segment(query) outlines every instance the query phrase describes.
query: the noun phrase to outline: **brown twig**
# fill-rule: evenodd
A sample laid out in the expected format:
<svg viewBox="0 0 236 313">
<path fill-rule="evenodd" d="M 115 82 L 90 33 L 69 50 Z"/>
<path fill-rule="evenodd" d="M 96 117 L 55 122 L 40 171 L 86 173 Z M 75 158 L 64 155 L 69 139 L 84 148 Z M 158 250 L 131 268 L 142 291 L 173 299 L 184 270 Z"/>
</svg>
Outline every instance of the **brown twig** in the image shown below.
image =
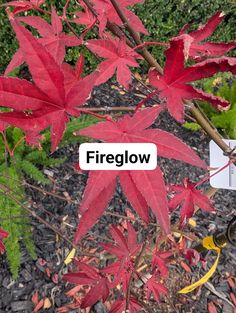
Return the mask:
<svg viewBox="0 0 236 313">
<path fill-rule="evenodd" d="M 222 136 L 219 133 L 219 132 L 210 125 L 207 120 L 203 114 L 199 109 L 195 107 L 193 103 L 189 101 L 185 101 L 188 106 L 189 104 L 189 109 L 192 114 L 198 123 L 202 128 L 209 136 L 226 154 L 230 154 L 232 150 L 223 140 Z"/>
<path fill-rule="evenodd" d="M 74 201 L 69 199 L 62 196 L 58 195 L 54 193 L 41 188 L 33 185 L 25 181 L 21 181 L 8 175 L 1 173 L 1 176 L 6 177 L 4 178 L 10 179 L 16 182 L 17 182 L 23 186 L 26 186 L 32 189 L 36 190 L 45 195 L 48 195 L 59 199 L 64 201 L 72 203 L 77 203 Z"/>
<path fill-rule="evenodd" d="M 131 272 L 133 273 L 131 273 L 127 289 L 126 296 L 126 305 L 125 312 L 129 312 L 129 301 L 131 293 L 131 285 L 134 274 L 134 271 Z M 146 242 L 144 242 L 144 245 L 143 243 L 142 248 L 139 254 L 136 258 L 135 262 L 134 269 L 137 269 L 138 266 L 141 258 L 145 250 L 146 246 Z"/>
<path fill-rule="evenodd" d="M 31 215 L 37 219 L 42 223 L 53 231 L 59 236 L 69 243 L 73 248 L 77 249 L 77 247 L 64 235 L 57 229 L 49 223 L 39 216 L 33 211 L 25 205 L 19 201 L 16 197 L 11 194 L 13 193 L 14 195 L 14 190 L 13 190 L 9 187 L 1 183 L 0 184 L 0 190 L 12 200 L 24 209 Z"/>
</svg>

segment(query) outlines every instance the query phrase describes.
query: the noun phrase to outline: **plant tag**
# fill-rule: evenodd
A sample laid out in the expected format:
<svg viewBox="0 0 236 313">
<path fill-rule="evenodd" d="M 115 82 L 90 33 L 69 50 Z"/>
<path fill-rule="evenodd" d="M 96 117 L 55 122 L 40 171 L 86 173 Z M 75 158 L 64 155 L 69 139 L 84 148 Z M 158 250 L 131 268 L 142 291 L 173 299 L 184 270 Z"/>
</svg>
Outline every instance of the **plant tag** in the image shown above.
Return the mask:
<svg viewBox="0 0 236 313">
<path fill-rule="evenodd" d="M 231 164 L 218 173 L 214 176 L 210 178 L 210 185 L 215 188 L 219 188 L 226 189 L 236 190 L 236 168 L 235 166 L 232 162 Z M 212 175 L 218 170 L 223 167 L 229 162 L 229 158 L 223 154 L 223 151 L 216 145 L 214 141 L 210 141 L 210 175 Z M 234 140 L 224 139 L 224 142 L 233 150 L 236 145 L 236 140 Z"/>
</svg>

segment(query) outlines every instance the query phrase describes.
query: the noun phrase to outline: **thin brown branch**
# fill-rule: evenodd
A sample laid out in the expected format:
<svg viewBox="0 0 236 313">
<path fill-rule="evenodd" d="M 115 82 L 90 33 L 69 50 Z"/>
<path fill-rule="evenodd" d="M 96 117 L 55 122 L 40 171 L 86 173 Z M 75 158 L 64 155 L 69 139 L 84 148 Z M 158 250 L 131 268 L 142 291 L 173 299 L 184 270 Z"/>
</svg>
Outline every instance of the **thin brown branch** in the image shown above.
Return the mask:
<svg viewBox="0 0 236 313">
<path fill-rule="evenodd" d="M 10 179 L 14 181 L 19 183 L 22 186 L 26 186 L 32 189 L 36 190 L 45 195 L 51 196 L 55 198 L 57 198 L 64 201 L 72 203 L 75 203 L 75 201 L 69 199 L 62 196 L 58 195 L 54 193 L 41 188 L 33 185 L 25 181 L 26 180 L 21 181 L 15 178 L 3 173 L 1 173 L 1 176 L 6 177 L 4 178 Z"/>
<path fill-rule="evenodd" d="M 132 280 L 134 275 L 134 271 L 132 271 L 128 285 L 126 295 L 126 305 L 125 312 L 129 312 L 129 303 L 131 292 L 131 288 Z M 146 242 L 144 242 L 142 246 L 142 248 L 140 252 L 135 261 L 134 269 L 137 269 L 138 266 L 141 258 L 145 250 L 146 246 Z"/>
<path fill-rule="evenodd" d="M 202 128 L 209 136 L 226 154 L 230 154 L 232 150 L 228 145 L 224 142 L 222 137 L 217 130 L 210 125 L 207 120 L 204 116 L 202 112 L 197 108 L 195 106 L 192 102 L 188 101 L 185 101 L 188 106 L 189 104 L 189 110 L 192 114 L 198 123 Z"/>
<path fill-rule="evenodd" d="M 25 205 L 19 201 L 16 197 L 11 194 L 13 193 L 14 195 L 14 190 L 13 190 L 7 186 L 1 183 L 0 184 L 0 190 L 12 200 L 17 204 L 27 211 L 28 213 L 37 219 L 46 226 L 54 232 L 59 236 L 69 243 L 73 248 L 77 249 L 76 245 L 75 245 L 63 234 L 57 229 L 49 223 L 39 216 L 33 211 Z"/>
<path fill-rule="evenodd" d="M 119 4 L 116 0 L 111 0 L 111 2 L 113 5 L 117 13 L 124 24 L 124 25 L 134 40 L 136 45 L 141 45 L 143 44 L 138 33 L 137 33 L 131 25 L 129 21 L 123 12 Z M 150 54 L 146 48 L 142 48 L 140 51 L 140 53 L 150 65 L 151 66 L 156 68 L 160 74 L 163 74 L 163 70 L 162 68 L 152 55 Z"/>
</svg>

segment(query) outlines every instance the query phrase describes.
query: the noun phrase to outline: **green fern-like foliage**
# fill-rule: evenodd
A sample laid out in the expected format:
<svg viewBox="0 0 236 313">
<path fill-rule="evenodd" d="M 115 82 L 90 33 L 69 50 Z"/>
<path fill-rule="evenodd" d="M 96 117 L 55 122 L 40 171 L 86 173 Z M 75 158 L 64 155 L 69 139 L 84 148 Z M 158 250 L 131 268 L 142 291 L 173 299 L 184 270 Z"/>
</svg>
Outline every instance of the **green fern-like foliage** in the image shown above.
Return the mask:
<svg viewBox="0 0 236 313">
<path fill-rule="evenodd" d="M 67 158 L 57 158 L 50 156 L 50 131 L 46 130 L 43 135 L 42 149 L 33 148 L 25 144 L 23 132 L 19 129 L 14 127 L 8 127 L 5 133 L 10 150 L 14 150 L 14 154 L 11 158 L 6 152 L 4 142 L 2 135 L 0 133 L 0 223 L 0 227 L 9 232 L 10 236 L 4 241 L 6 246 L 6 253 L 9 265 L 13 278 L 16 279 L 19 272 L 21 252 L 21 244 L 24 244 L 28 252 L 34 260 L 37 257 L 30 224 L 29 216 L 18 202 L 27 203 L 25 190 L 21 183 L 23 179 L 29 178 L 42 185 L 48 185 L 50 182 L 47 177 L 42 173 L 42 166 L 56 166 L 64 162 Z M 71 120 L 68 124 L 62 141 L 60 147 L 86 141 L 84 137 L 75 136 L 74 132 L 98 122 L 98 118 L 91 116 L 85 115 L 79 118 Z M 5 188 L 5 193 L 1 192 Z"/>
<path fill-rule="evenodd" d="M 201 102 L 200 106 L 203 111 L 207 116 L 214 126 L 219 129 L 224 137 L 232 139 L 236 139 L 236 77 L 230 73 L 216 74 L 213 78 L 205 79 L 197 86 L 202 88 L 206 92 L 225 99 L 231 104 L 229 110 L 225 111 L 224 110 L 220 111 L 213 108 L 209 103 L 205 102 Z M 184 127 L 195 131 L 199 129 L 197 123 L 188 122 L 184 124 Z"/>
<path fill-rule="evenodd" d="M 25 244 L 26 248 L 33 259 L 36 259 L 35 247 L 32 239 L 31 230 L 27 214 L 18 203 L 17 203 L 10 197 L 13 196 L 17 201 L 21 201 L 25 196 L 25 191 L 19 182 L 19 175 L 17 171 L 14 167 L 10 166 L 7 169 L 3 164 L 0 168 L 2 174 L 0 177 L 0 185 L 2 190 L 5 186 L 6 190 L 5 194 L 1 194 L 0 198 L 0 202 L 1 214 L 0 223 L 1 227 L 8 231 L 10 235 L 5 241 L 7 257 L 12 275 L 14 280 L 17 278 L 20 262 L 21 251 L 20 248 L 21 241 Z"/>
</svg>

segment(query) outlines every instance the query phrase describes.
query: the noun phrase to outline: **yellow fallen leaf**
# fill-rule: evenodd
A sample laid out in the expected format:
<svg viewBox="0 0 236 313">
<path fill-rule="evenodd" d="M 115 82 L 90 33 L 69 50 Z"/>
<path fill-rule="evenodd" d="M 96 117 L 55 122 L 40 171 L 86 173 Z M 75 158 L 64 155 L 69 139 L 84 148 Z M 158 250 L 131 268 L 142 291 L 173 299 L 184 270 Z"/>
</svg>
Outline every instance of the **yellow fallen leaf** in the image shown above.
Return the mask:
<svg viewBox="0 0 236 313">
<path fill-rule="evenodd" d="M 74 258 L 76 251 L 76 250 L 74 247 L 67 256 L 64 261 L 65 264 L 67 265 L 71 263 L 73 258 Z"/>
<path fill-rule="evenodd" d="M 50 298 L 45 298 L 44 303 L 43 309 L 44 308 L 45 309 L 49 309 L 52 305 L 50 300 L 48 299 Z"/>
<path fill-rule="evenodd" d="M 192 218 L 189 218 L 188 223 L 190 225 L 193 227 L 196 227 L 197 225 L 196 221 Z"/>
</svg>

